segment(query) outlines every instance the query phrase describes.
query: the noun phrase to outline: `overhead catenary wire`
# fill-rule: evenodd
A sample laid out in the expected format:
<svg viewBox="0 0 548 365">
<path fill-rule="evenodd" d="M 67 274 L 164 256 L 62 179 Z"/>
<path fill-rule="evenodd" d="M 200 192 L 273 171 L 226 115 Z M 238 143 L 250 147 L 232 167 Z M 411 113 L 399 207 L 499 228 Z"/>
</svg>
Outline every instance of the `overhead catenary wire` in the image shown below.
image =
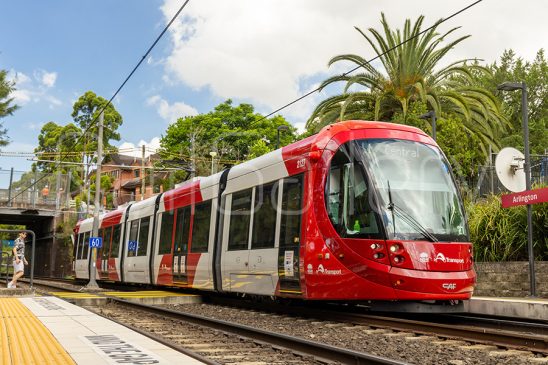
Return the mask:
<svg viewBox="0 0 548 365">
<path fill-rule="evenodd" d="M 478 0 L 463 8 L 447 17 L 442 19 L 414 36 L 409 38 L 394 46 L 390 48 L 384 52 L 366 61 L 367 65 L 403 45 L 427 32 L 441 24 L 447 21 L 469 9 L 483 1 L 484 0 Z M 279 112 L 300 101 L 317 92 L 321 91 L 322 87 L 320 86 L 310 91 L 277 109 L 262 117 L 257 120 L 257 122 L 268 118 Z M 361 68 L 363 66 L 359 65 L 350 70 L 339 75 L 341 77 L 345 77 Z"/>
<path fill-rule="evenodd" d="M 190 0 L 186 0 L 163 30 L 128 76 L 114 94 L 103 107 L 83 133 L 77 140 L 78 141 L 91 129 L 101 113 L 111 104 L 113 100 L 142 63 L 154 47 L 169 28 Z M 445 22 L 455 17 L 473 7 L 484 0 L 478 0 L 444 18 L 436 22 L 431 26 L 411 37 L 390 48 L 384 52 L 366 61 L 367 65 L 374 61 L 387 54 L 436 27 Z M 310 91 L 264 116 L 258 119 L 257 121 L 261 121 L 266 119 L 296 103 L 321 90 L 321 86 Z M 352 69 L 340 75 L 340 77 L 345 77 L 354 72 L 362 67 L 360 64 Z M 11 199 L 12 200 L 33 186 L 32 185 Z M 33 184 L 33 185 L 39 182 L 42 178 Z"/>
<path fill-rule="evenodd" d="M 100 116 L 112 102 L 143 62 L 150 53 L 154 48 L 176 19 L 189 2 L 191 0 L 186 0 L 181 6 L 172 18 L 145 53 L 136 65 L 118 88 L 112 96 L 104 106 L 100 110 L 92 121 L 76 141 L 74 144 L 75 146 L 80 140 L 92 127 Z M 12 201 L 17 197 L 46 177 L 42 177 L 31 185 L 10 199 Z"/>
</svg>

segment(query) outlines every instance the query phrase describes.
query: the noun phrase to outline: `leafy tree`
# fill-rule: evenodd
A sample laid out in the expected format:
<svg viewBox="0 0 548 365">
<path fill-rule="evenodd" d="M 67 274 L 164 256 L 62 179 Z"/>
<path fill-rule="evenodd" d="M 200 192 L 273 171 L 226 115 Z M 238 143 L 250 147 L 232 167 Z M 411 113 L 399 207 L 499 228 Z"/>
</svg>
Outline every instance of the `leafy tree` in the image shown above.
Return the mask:
<svg viewBox="0 0 548 365">
<path fill-rule="evenodd" d="M 20 107 L 13 103 L 13 97 L 9 97 L 15 90 L 15 82 L 7 80 L 7 70 L 0 70 L 0 119 L 13 114 L 13 112 Z M 7 145 L 9 143 L 7 137 L 7 131 L 4 127 L 3 129 L 3 125 L 0 121 L 0 147 Z"/>
<path fill-rule="evenodd" d="M 544 50 L 540 48 L 533 61 L 527 61 L 517 56 L 513 50 L 505 50 L 499 61 L 487 66 L 491 71 L 492 75 L 481 75 L 477 76 L 477 82 L 489 89 L 495 91 L 498 85 L 506 81 L 515 82 L 526 82 L 528 91 L 528 104 L 531 153 L 542 154 L 548 147 L 548 66 Z M 523 150 L 524 145 L 522 124 L 521 91 L 513 92 L 500 92 L 499 95 L 503 102 L 503 109 L 511 123 L 511 130 L 501 135 L 501 143 L 502 147 L 511 146 Z"/>
<path fill-rule="evenodd" d="M 109 102 L 100 96 L 91 91 L 87 91 L 77 100 L 73 106 L 72 116 L 77 126 L 79 126 L 83 132 L 83 138 L 79 140 L 83 144 L 82 149 L 85 154 L 86 163 L 89 164 L 93 158 L 94 154 L 97 149 L 97 129 L 99 113 L 104 106 Z M 110 145 L 109 141 L 112 140 L 120 141 L 120 135 L 117 130 L 123 122 L 123 118 L 114 107 L 112 104 L 109 104 L 104 111 L 104 116 L 103 145 L 105 149 L 114 149 L 114 146 Z"/>
<path fill-rule="evenodd" d="M 56 162 L 82 162 L 82 144 L 75 146 L 74 141 L 80 137 L 82 133 L 81 129 L 72 123 L 62 126 L 50 121 L 43 126 L 38 137 L 38 147 L 35 148 L 35 152 L 41 154 L 38 159 L 46 161 L 38 161 L 37 166 L 41 171 L 51 173 L 57 170 L 57 166 Z M 71 166 L 60 164 L 61 169 L 65 172 L 72 168 Z"/>
<path fill-rule="evenodd" d="M 473 72 L 487 73 L 487 69 L 476 64 L 468 64 L 468 59 L 459 60 L 439 69 L 439 64 L 449 51 L 470 36 L 464 36 L 451 41 L 446 40 L 457 28 L 453 28 L 441 35 L 437 30 L 440 20 L 429 30 L 418 37 L 425 17 L 421 15 L 413 25 L 408 18 L 405 22 L 403 31 L 391 29 L 383 13 L 381 19 L 383 34 L 373 28 L 369 28 L 370 36 L 360 29 L 355 27 L 379 56 L 383 70 L 379 71 L 364 58 L 354 54 L 345 54 L 336 56 L 329 61 L 329 65 L 339 62 L 350 62 L 360 67 L 361 74 L 331 77 L 321 84 L 321 88 L 340 82 L 346 83 L 343 93 L 329 98 L 319 104 L 308 121 L 307 128 L 316 130 L 339 119 L 358 118 L 391 121 L 396 113 L 400 113 L 402 122 L 406 123 L 409 109 L 414 102 L 422 101 L 440 117 L 443 112 L 455 115 L 460 118 L 462 128 L 479 138 L 482 151 L 486 156 L 488 144 L 498 145 L 496 138 L 499 130 L 504 129 L 507 122 L 501 112 L 498 100 L 490 91 L 473 84 Z M 401 46 L 395 46 L 411 38 Z"/>
<path fill-rule="evenodd" d="M 213 111 L 195 116 L 181 118 L 167 128 L 166 134 L 162 137 L 160 154 L 165 163 L 169 161 L 180 167 L 184 166 L 190 171 L 194 165 L 195 173 L 199 175 L 209 175 L 211 167 L 211 151 L 217 152 L 220 166 L 234 165 L 241 161 L 251 158 L 275 149 L 277 138 L 277 127 L 283 125 L 288 127 L 289 131 L 280 131 L 280 145 L 285 145 L 294 141 L 296 130 L 280 115 L 266 120 L 259 114 L 255 112 L 253 106 L 249 104 L 241 104 L 234 107 L 230 99 L 215 107 Z M 264 145 L 259 150 L 257 142 L 261 140 Z M 182 179 L 187 178 L 187 173 L 176 176 Z M 250 152 L 252 146 L 257 147 Z"/>
</svg>

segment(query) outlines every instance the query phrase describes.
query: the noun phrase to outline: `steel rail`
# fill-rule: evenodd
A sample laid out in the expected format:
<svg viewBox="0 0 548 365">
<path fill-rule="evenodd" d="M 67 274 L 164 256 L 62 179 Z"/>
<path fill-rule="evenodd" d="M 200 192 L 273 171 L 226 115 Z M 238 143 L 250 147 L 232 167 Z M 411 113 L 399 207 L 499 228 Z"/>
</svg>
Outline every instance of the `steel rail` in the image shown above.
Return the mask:
<svg viewBox="0 0 548 365">
<path fill-rule="evenodd" d="M 496 328 L 489 328 L 482 326 L 465 325 L 452 323 L 435 323 L 435 317 L 427 321 L 358 313 L 341 313 L 339 308 L 332 309 L 289 306 L 284 306 L 272 304 L 245 302 L 231 298 L 221 298 L 216 301 L 239 307 L 245 307 L 263 311 L 269 311 L 287 315 L 296 315 L 310 318 L 327 319 L 356 324 L 409 332 L 424 335 L 432 335 L 444 338 L 457 339 L 480 344 L 489 344 L 497 346 L 532 351 L 548 355 L 548 336 L 538 334 L 538 324 L 531 324 L 531 333 L 523 332 L 525 324 L 521 322 L 514 327 L 522 327 L 522 332 Z M 511 327 L 512 320 L 499 320 L 500 322 L 505 321 L 506 327 Z M 479 322 L 484 322 L 489 320 L 480 317 Z M 117 298 L 111 298 L 115 300 L 122 300 Z"/>
<path fill-rule="evenodd" d="M 360 365 L 364 364 L 381 365 L 405 365 L 409 363 L 389 359 L 361 352 L 338 347 L 283 334 L 266 331 L 248 326 L 193 314 L 178 312 L 170 309 L 142 304 L 133 302 L 123 299 L 109 296 L 108 300 L 112 302 L 139 309 L 165 317 L 182 320 L 189 323 L 210 328 L 234 335 L 280 347 L 299 354 L 305 354 L 323 362 L 330 362 L 334 361 L 344 364 L 353 364 Z M 79 292 L 79 290 L 66 288 L 50 284 L 45 284 L 41 282 L 36 285 L 51 287 L 68 291 Z M 169 341 L 164 341 L 163 343 L 179 351 L 179 349 L 172 346 Z M 120 322 L 120 324 L 132 329 L 136 328 Z M 145 334 L 150 337 L 146 332 L 136 329 L 139 332 Z M 102 296 L 100 292 L 92 292 L 96 295 Z M 112 320 L 112 318 L 104 317 Z"/>
<path fill-rule="evenodd" d="M 184 313 L 165 308 L 136 303 L 118 298 L 109 298 L 116 302 L 128 306 L 171 318 L 180 320 L 197 325 L 211 328 L 231 334 L 285 348 L 297 353 L 310 355 L 321 361 L 334 361 L 346 364 L 374 364 L 401 365 L 406 363 L 356 351 L 337 347 L 283 334 L 271 332 L 243 325 L 222 320 L 214 319 L 194 314 Z"/>
</svg>

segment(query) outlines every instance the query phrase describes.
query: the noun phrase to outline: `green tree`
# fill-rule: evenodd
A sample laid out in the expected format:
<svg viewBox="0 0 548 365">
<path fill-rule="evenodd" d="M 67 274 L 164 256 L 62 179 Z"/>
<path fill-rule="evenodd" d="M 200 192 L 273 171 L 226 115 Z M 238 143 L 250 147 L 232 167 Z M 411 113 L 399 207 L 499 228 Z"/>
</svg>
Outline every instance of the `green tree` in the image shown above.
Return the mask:
<svg viewBox="0 0 548 365">
<path fill-rule="evenodd" d="M 442 34 L 438 33 L 437 28 L 441 23 L 441 19 L 429 30 L 419 36 L 425 16 L 420 16 L 413 25 L 408 18 L 405 22 L 403 31 L 391 29 L 383 13 L 381 17 L 382 33 L 369 27 L 370 36 L 360 29 L 355 27 L 378 55 L 382 65 L 382 70 L 378 70 L 363 57 L 353 54 L 345 54 L 336 56 L 329 61 L 329 65 L 339 62 L 349 62 L 359 66 L 361 72 L 353 75 L 331 77 L 321 84 L 321 88 L 340 82 L 345 82 L 344 93 L 329 98 L 319 104 L 308 121 L 307 128 L 316 130 L 337 120 L 357 118 L 391 121 L 396 113 L 400 113 L 403 124 L 407 121 L 408 111 L 413 103 L 419 101 L 425 104 L 439 116 L 443 113 L 449 113 L 459 117 L 463 129 L 479 138 L 482 151 L 487 156 L 488 145 L 498 145 L 496 138 L 499 130 L 504 129 L 507 122 L 501 112 L 498 99 L 488 90 L 473 84 L 474 71 L 482 73 L 489 70 L 477 64 L 470 64 L 468 58 L 453 62 L 446 66 L 439 68 L 439 64 L 449 51 L 470 36 L 463 36 L 451 41 L 446 39 L 459 28 L 453 28 Z M 395 47 L 408 39 L 412 39 L 400 46 Z"/>
<path fill-rule="evenodd" d="M 489 89 L 495 91 L 498 85 L 506 81 L 515 82 L 526 82 L 528 91 L 528 104 L 531 153 L 542 154 L 548 147 L 548 66 L 544 50 L 540 49 L 532 62 L 516 56 L 515 52 L 511 50 L 505 50 L 499 61 L 487 66 L 491 71 L 491 75 L 478 75 L 477 82 Z M 503 147 L 510 146 L 523 150 L 524 143 L 522 126 L 521 91 L 498 93 L 503 102 L 503 109 L 511 124 L 510 132 L 501 134 L 501 143 Z"/>
<path fill-rule="evenodd" d="M 43 126 L 38 137 L 38 145 L 34 150 L 39 156 L 39 160 L 36 164 L 39 170 L 50 173 L 57 171 L 58 162 L 82 162 L 82 142 L 75 146 L 74 143 L 82 134 L 82 130 L 74 124 L 70 123 L 64 126 L 59 125 L 52 121 L 50 121 Z M 60 164 L 61 170 L 65 172 L 70 169 L 74 170 L 74 166 L 64 164 Z"/>
<path fill-rule="evenodd" d="M 249 104 L 241 104 L 234 107 L 230 99 L 215 107 L 213 111 L 195 116 L 181 118 L 167 128 L 166 134 L 162 136 L 160 154 L 165 162 L 169 160 L 177 166 L 185 166 L 190 169 L 193 165 L 197 175 L 209 175 L 211 170 L 211 151 L 217 151 L 220 167 L 232 165 L 252 157 L 251 152 L 256 157 L 258 152 L 262 154 L 275 149 L 277 137 L 277 127 L 282 125 L 287 126 L 290 130 L 280 132 L 280 145 L 285 145 L 294 141 L 296 130 L 281 116 L 265 119 L 259 114 L 255 112 L 253 106 Z M 264 145 L 260 150 L 249 151 L 251 146 L 257 146 L 258 141 L 263 141 Z M 180 174 L 176 178 L 183 179 L 189 174 Z"/>
<path fill-rule="evenodd" d="M 0 70 L 0 119 L 13 114 L 13 112 L 19 108 L 19 106 L 13 103 L 14 98 L 9 96 L 15 91 L 15 82 L 7 80 L 7 70 Z M 4 123 L 0 122 L 0 147 L 7 145 L 9 142 L 7 138 L 7 130 L 3 128 L 3 124 Z"/>
<path fill-rule="evenodd" d="M 83 137 L 78 141 L 82 142 L 82 149 L 85 155 L 85 162 L 89 165 L 94 156 L 94 154 L 97 149 L 97 129 L 99 113 L 108 102 L 107 100 L 91 91 L 87 91 L 74 103 L 73 108 L 72 116 L 77 126 L 79 126 L 83 132 Z M 117 130 L 123 122 L 123 118 L 114 107 L 112 104 L 109 104 L 104 111 L 104 120 L 103 145 L 105 149 L 116 149 L 108 142 L 112 140 L 120 141 L 120 135 Z"/>
</svg>

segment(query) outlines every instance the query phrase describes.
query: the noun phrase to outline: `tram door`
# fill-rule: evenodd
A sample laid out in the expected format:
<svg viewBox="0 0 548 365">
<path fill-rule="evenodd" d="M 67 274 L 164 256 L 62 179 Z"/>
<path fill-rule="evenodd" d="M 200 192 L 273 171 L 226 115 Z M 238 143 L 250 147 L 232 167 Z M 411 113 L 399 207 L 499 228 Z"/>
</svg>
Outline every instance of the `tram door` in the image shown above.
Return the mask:
<svg viewBox="0 0 548 365">
<path fill-rule="evenodd" d="M 174 247 L 172 269 L 173 267 L 173 282 L 180 284 L 188 284 L 187 273 L 187 268 L 188 246 L 190 226 L 191 214 L 190 206 L 179 208 L 176 214 L 176 225 Z"/>
<path fill-rule="evenodd" d="M 102 247 L 100 253 L 100 257 L 101 261 L 100 266 L 100 279 L 108 279 L 109 277 L 108 259 L 109 257 L 111 241 L 112 227 L 107 227 L 109 228 L 101 229 L 100 235 L 103 239 Z"/>
<path fill-rule="evenodd" d="M 280 292 L 290 294 L 302 294 L 301 290 L 299 257 L 301 238 L 301 228 L 303 201 L 303 174 L 283 179 L 281 210 L 280 232 L 278 258 L 278 271 L 280 283 Z"/>
</svg>

